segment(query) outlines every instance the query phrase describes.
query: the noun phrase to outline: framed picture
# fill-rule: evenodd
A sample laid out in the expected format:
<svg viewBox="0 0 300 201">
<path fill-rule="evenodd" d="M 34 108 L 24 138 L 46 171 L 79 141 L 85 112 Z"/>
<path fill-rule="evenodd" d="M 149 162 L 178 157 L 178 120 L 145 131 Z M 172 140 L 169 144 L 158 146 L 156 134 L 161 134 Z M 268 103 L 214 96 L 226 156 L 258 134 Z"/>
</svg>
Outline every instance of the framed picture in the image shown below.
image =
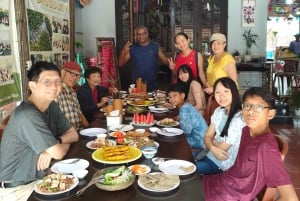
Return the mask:
<svg viewBox="0 0 300 201">
<path fill-rule="evenodd" d="M 242 11 L 242 27 L 254 27 L 255 25 L 255 9 L 256 11 L 255 2 L 256 4 L 255 0 L 243 0 Z"/>
</svg>

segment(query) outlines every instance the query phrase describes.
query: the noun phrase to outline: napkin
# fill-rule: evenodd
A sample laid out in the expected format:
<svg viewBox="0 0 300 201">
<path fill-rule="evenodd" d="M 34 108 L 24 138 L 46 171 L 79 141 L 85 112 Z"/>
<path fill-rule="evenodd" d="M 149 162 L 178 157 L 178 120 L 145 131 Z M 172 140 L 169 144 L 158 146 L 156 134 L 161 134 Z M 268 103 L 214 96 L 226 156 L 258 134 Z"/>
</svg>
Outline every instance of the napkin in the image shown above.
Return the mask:
<svg viewBox="0 0 300 201">
<path fill-rule="evenodd" d="M 119 110 L 114 110 L 110 112 L 109 115 L 109 116 L 113 116 L 114 117 L 119 116 Z"/>
</svg>

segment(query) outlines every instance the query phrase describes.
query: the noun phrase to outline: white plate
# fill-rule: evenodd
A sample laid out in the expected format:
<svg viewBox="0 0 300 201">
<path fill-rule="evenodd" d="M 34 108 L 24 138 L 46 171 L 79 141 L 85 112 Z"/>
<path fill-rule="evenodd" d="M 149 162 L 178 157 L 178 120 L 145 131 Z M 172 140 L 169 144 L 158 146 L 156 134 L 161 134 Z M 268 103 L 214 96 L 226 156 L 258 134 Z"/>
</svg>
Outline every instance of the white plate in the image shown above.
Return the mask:
<svg viewBox="0 0 300 201">
<path fill-rule="evenodd" d="M 88 148 L 94 150 L 101 148 L 103 147 L 96 148 L 91 146 L 94 141 L 94 140 L 90 141 L 86 144 L 87 149 Z M 108 140 L 110 144 L 109 146 L 115 146 L 116 145 L 116 141 L 108 139 Z"/>
<path fill-rule="evenodd" d="M 67 163 L 77 159 L 67 159 L 65 160 L 59 161 L 53 164 L 51 168 L 51 171 L 55 173 L 70 174 L 77 170 L 81 170 L 85 169 L 89 166 L 89 162 L 88 161 L 84 159 L 80 159 L 80 160 L 74 163 Z"/>
<path fill-rule="evenodd" d="M 157 113 L 164 113 L 169 111 L 168 108 L 166 108 L 160 107 L 162 108 L 149 107 L 150 112 Z"/>
<path fill-rule="evenodd" d="M 127 168 L 131 169 L 132 172 L 136 175 L 141 175 L 149 173 L 151 170 L 152 169 L 148 166 L 143 164 L 135 164 L 130 166 Z M 137 167 L 140 168 L 145 169 L 145 172 L 141 173 L 143 172 L 140 173 L 137 173 L 133 171 L 133 167 L 135 166 L 139 166 Z"/>
<path fill-rule="evenodd" d="M 44 195 L 57 195 L 65 193 L 72 190 L 73 189 L 79 184 L 79 179 L 76 177 L 70 176 L 72 175 L 67 175 L 68 177 L 72 177 L 73 179 L 73 185 L 69 188 L 63 191 L 57 192 L 44 192 L 40 191 L 40 188 L 39 190 L 38 185 L 42 183 L 43 181 L 44 180 L 40 180 L 34 187 L 34 191 L 39 194 Z"/>
<path fill-rule="evenodd" d="M 178 121 L 174 121 L 174 124 L 170 125 L 161 125 L 159 120 L 158 122 L 157 120 L 156 125 L 164 127 L 174 127 L 179 125 L 179 122 Z"/>
<path fill-rule="evenodd" d="M 148 191 L 152 192 L 161 193 L 171 191 L 175 189 L 180 185 L 180 181 L 179 176 L 175 175 L 166 174 L 161 172 L 151 172 L 153 173 L 148 173 L 147 175 L 143 175 L 139 176 L 138 182 L 137 182 L 139 186 L 140 187 L 145 190 Z M 158 174 L 160 175 L 159 180 L 159 181 L 154 182 L 157 184 L 167 181 L 169 182 L 170 180 L 167 178 L 170 177 L 175 178 L 174 181 L 174 183 L 170 184 L 169 187 L 165 188 L 166 189 L 155 187 L 153 187 L 153 188 L 149 186 L 149 187 L 144 184 L 141 180 L 141 177 L 144 177 L 148 175 L 151 176 L 152 175 L 156 175 Z M 162 186 L 166 186 L 164 185 L 159 185 Z M 177 176 L 179 178 L 176 178 Z"/>
<path fill-rule="evenodd" d="M 137 124 L 132 122 L 133 127 L 134 126 L 141 127 L 150 127 L 154 125 L 155 124 L 155 120 L 154 122 L 150 124 L 145 124 L 147 123 L 143 124 L 137 123 Z"/>
<path fill-rule="evenodd" d="M 167 174 L 174 174 L 180 176 L 187 175 L 191 174 L 195 172 L 197 168 L 196 167 L 194 164 L 188 161 L 182 160 L 169 160 L 164 162 L 159 165 L 159 170 Z"/>
<path fill-rule="evenodd" d="M 103 128 L 87 128 L 89 129 L 84 129 L 80 131 L 80 135 L 91 137 L 95 137 L 99 134 L 107 133 L 106 132 L 107 130 Z"/>
<path fill-rule="evenodd" d="M 170 137 L 175 136 L 177 136 L 183 134 L 183 130 L 176 128 L 162 128 L 164 129 L 159 129 L 157 132 L 158 134 Z"/>
<path fill-rule="evenodd" d="M 112 126 L 111 125 L 110 130 L 113 131 L 121 131 L 126 132 L 134 129 L 135 128 L 131 125 L 121 124 L 122 125 Z"/>
</svg>

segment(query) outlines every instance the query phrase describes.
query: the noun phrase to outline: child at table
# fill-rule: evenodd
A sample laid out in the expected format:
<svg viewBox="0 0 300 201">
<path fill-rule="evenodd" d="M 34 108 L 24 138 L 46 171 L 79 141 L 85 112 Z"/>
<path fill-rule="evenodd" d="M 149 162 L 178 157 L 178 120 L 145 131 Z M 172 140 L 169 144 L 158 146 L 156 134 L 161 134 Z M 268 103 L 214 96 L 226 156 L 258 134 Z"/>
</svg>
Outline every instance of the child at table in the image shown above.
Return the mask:
<svg viewBox="0 0 300 201">
<path fill-rule="evenodd" d="M 207 151 L 204 151 L 196 156 L 195 158 L 198 172 L 201 174 L 213 174 L 228 170 L 234 164 L 239 148 L 242 128 L 246 125 L 242 118 L 241 111 L 241 101 L 237 86 L 235 82 L 230 78 L 224 77 L 217 80 L 216 81 L 213 87 L 213 91 L 214 97 L 219 106 L 215 110 L 211 118 L 210 124 L 204 138 L 204 142 L 207 149 Z"/>
<path fill-rule="evenodd" d="M 176 83 L 178 84 L 174 84 L 169 88 L 168 92 L 169 102 L 173 105 L 179 108 L 179 120 L 180 126 L 183 131 L 185 134 L 190 147 L 192 148 L 199 149 L 203 149 L 204 145 L 203 138 L 206 132 L 207 128 L 207 124 L 203 117 L 202 116 L 194 106 L 189 103 L 186 102 L 186 87 L 185 85 L 181 83 Z"/>
<path fill-rule="evenodd" d="M 276 187 L 279 193 L 279 200 L 290 200 L 297 201 L 298 199 L 289 177 L 284 167 L 278 147 L 278 145 L 273 133 L 270 131 L 269 122 L 274 117 L 276 112 L 274 108 L 275 104 L 275 100 L 270 91 L 260 87 L 254 87 L 247 90 L 243 96 L 242 114 L 247 125 L 243 129 L 238 154 L 234 166 L 225 172 L 213 175 L 204 175 L 202 180 L 206 201 L 242 200 L 247 201 L 253 200 L 256 196 L 265 186 L 270 187 Z"/>
</svg>

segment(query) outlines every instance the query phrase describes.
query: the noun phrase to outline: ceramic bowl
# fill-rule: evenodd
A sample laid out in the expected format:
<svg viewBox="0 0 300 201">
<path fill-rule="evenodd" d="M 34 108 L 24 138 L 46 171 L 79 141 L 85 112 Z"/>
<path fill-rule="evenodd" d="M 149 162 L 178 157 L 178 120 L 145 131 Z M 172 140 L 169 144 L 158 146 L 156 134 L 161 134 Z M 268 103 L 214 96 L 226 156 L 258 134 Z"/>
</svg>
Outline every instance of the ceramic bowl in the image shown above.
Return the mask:
<svg viewBox="0 0 300 201">
<path fill-rule="evenodd" d="M 107 136 L 107 134 L 99 134 L 98 133 L 97 138 L 106 138 Z"/>
<path fill-rule="evenodd" d="M 151 127 L 149 128 L 150 132 L 155 133 L 160 129 L 157 127 Z"/>
<path fill-rule="evenodd" d="M 145 129 L 136 129 L 135 131 L 138 133 L 143 134 L 145 131 Z"/>
<path fill-rule="evenodd" d="M 85 178 L 88 173 L 88 170 L 84 169 L 82 170 L 75 170 L 72 174 L 73 176 L 78 178 L 81 179 Z"/>
<path fill-rule="evenodd" d="M 143 156 L 147 159 L 151 159 L 156 155 L 157 151 L 157 147 L 155 146 L 144 146 L 143 148 L 142 146 L 142 150 L 141 148 Z"/>
</svg>

